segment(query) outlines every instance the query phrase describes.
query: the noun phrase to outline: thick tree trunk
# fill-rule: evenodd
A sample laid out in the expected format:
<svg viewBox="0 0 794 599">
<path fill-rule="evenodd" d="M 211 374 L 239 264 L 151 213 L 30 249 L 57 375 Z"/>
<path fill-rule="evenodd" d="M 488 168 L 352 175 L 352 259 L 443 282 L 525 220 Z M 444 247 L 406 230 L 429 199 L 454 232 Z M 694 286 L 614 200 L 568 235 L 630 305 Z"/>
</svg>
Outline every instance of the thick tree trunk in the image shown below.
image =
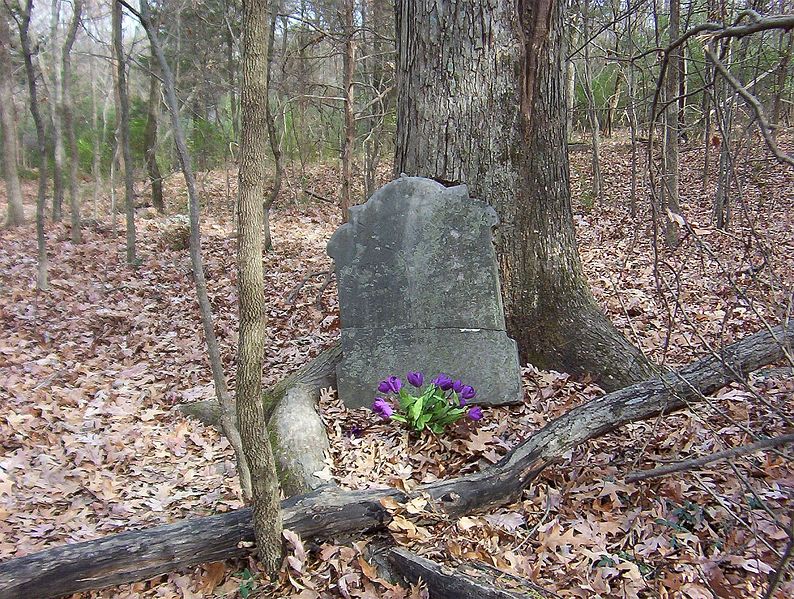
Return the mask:
<svg viewBox="0 0 794 599">
<path fill-rule="evenodd" d="M 24 224 L 25 220 L 21 189 L 18 176 L 17 163 L 18 149 L 13 110 L 12 78 L 10 50 L 11 43 L 6 11 L 4 7 L 0 11 L 0 133 L 3 139 L 3 169 L 6 186 L 6 193 L 8 205 L 6 226 L 11 227 Z"/>
<path fill-rule="evenodd" d="M 44 124 L 39 108 L 36 80 L 36 73 L 33 63 L 33 53 L 30 45 L 29 30 L 31 15 L 33 8 L 33 0 L 27 0 L 18 25 L 26 72 L 29 95 L 30 109 L 37 135 L 37 147 L 39 155 L 39 174 L 36 216 L 37 257 L 37 289 L 42 291 L 49 290 L 48 277 L 48 258 L 46 248 L 46 240 L 44 227 L 46 206 L 47 174 L 46 138 Z"/>
<path fill-rule="evenodd" d="M 80 204 L 78 181 L 79 155 L 73 115 L 73 102 L 71 88 L 72 71 L 71 66 L 71 53 L 80 23 L 83 6 L 83 0 L 74 0 L 72 18 L 62 52 L 62 102 L 63 124 L 70 156 L 68 181 L 70 205 L 71 239 L 72 243 L 81 243 L 81 227 Z"/>
<path fill-rule="evenodd" d="M 51 5 L 50 36 L 50 49 L 52 58 L 50 84 L 51 94 L 49 105 L 51 113 L 53 144 L 53 180 L 52 219 L 56 222 L 60 222 L 62 218 L 62 208 L 64 196 L 63 174 L 65 158 L 65 153 L 62 116 L 62 71 L 61 49 L 58 43 L 58 28 L 61 2 L 53 1 Z"/>
<path fill-rule="evenodd" d="M 547 0 L 537 3 L 521 2 L 518 16 L 515 3 L 503 0 L 485 5 L 471 0 L 401 0 L 398 4 L 398 114 L 395 173 L 425 176 L 450 184 L 467 183 L 473 196 L 485 200 L 495 208 L 501 220 L 495 238 L 500 267 L 508 332 L 517 341 L 522 361 L 577 374 L 590 373 L 607 389 L 616 389 L 649 376 L 653 371 L 644 356 L 619 333 L 598 308 L 584 278 L 574 235 L 566 146 L 563 23 L 564 1 Z"/>
<path fill-rule="evenodd" d="M 267 420 L 261 398 L 262 364 L 266 333 L 266 315 L 264 307 L 264 283 L 262 253 L 263 198 L 265 194 L 267 127 L 267 63 L 271 21 L 267 3 L 256 0 L 243 0 L 242 84 L 241 88 L 239 196 L 238 205 L 238 277 L 240 318 L 236 388 L 237 413 L 243 446 L 251 474 L 253 509 L 253 522 L 259 558 L 268 574 L 274 578 L 280 567 L 283 553 L 282 532 L 282 519 L 279 502 L 279 487 L 272 447 L 267 432 Z"/>
<path fill-rule="evenodd" d="M 425 493 L 433 502 L 433 507 L 454 519 L 476 510 L 485 510 L 517 500 L 523 491 L 546 467 L 559 461 L 570 450 L 591 439 L 599 437 L 625 424 L 686 408 L 729 383 L 788 355 L 794 342 L 794 324 L 757 333 L 679 370 L 587 402 L 552 421 L 517 446 L 496 465 L 476 473 L 419 486 L 410 496 L 396 489 L 345 491 L 334 488 L 323 488 L 310 494 L 289 499 L 282 503 L 285 527 L 305 537 L 330 538 L 343 533 L 364 532 L 384 527 L 392 519 L 382 500 L 390 498 L 402 502 Z M 184 521 L 143 531 L 129 532 L 96 540 L 59 547 L 0 563 L 0 599 L 45 598 L 150 578 L 179 568 L 246 554 L 241 545 L 254 539 L 250 509 L 240 509 L 226 514 Z"/>
<path fill-rule="evenodd" d="M 129 107 L 129 102 L 127 90 L 125 58 L 122 40 L 122 12 L 120 3 L 114 0 L 112 12 L 113 44 L 115 56 L 117 75 L 116 81 L 118 92 L 120 116 L 119 123 L 119 141 L 123 158 L 125 194 L 126 232 L 126 259 L 128 264 L 134 264 L 136 260 L 136 240 L 133 174 L 133 167 L 130 148 Z"/>
<path fill-rule="evenodd" d="M 157 161 L 157 146 L 158 122 L 160 99 L 160 81 L 157 75 L 156 58 L 152 53 L 149 66 L 152 71 L 150 77 L 147 107 L 147 120 L 144 131 L 144 143 L 146 167 L 151 186 L 152 206 L 160 213 L 165 213 L 165 206 L 163 196 L 162 176 Z"/>
</svg>

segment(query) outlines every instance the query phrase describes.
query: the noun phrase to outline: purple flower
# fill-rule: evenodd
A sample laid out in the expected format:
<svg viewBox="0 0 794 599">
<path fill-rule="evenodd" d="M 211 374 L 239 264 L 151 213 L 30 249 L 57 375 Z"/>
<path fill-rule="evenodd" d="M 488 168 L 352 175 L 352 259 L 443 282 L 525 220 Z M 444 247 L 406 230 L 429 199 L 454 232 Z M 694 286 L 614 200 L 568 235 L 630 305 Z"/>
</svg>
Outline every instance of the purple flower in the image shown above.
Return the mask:
<svg viewBox="0 0 794 599">
<path fill-rule="evenodd" d="M 381 381 L 378 386 L 378 391 L 382 393 L 398 393 L 402 387 L 402 381 L 398 377 L 394 376 L 390 376 L 385 380 Z"/>
<path fill-rule="evenodd" d="M 402 382 L 397 376 L 391 376 L 387 379 L 391 389 L 394 393 L 398 393 L 402 387 Z"/>
<path fill-rule="evenodd" d="M 464 385 L 460 379 L 453 381 L 452 388 L 455 393 L 456 393 L 460 394 L 462 389 L 463 389 Z"/>
<path fill-rule="evenodd" d="M 423 385 L 424 381 L 423 373 L 419 372 L 407 372 L 407 378 L 408 382 L 414 387 L 419 388 Z"/>
<path fill-rule="evenodd" d="M 467 417 L 474 421 L 478 421 L 483 417 L 483 413 L 481 407 L 476 406 L 469 409 L 467 413 Z"/>
<path fill-rule="evenodd" d="M 463 400 L 470 400 L 476 396 L 476 392 L 473 387 L 465 384 L 459 393 L 460 398 Z"/>
<path fill-rule="evenodd" d="M 438 386 L 441 390 L 446 391 L 451 389 L 453 385 L 453 382 L 451 378 L 445 374 L 440 374 L 431 382 L 435 385 Z"/>
<path fill-rule="evenodd" d="M 372 410 L 378 415 L 385 420 L 390 419 L 393 413 L 393 409 L 391 405 L 383 398 L 378 397 L 372 405 Z"/>
</svg>

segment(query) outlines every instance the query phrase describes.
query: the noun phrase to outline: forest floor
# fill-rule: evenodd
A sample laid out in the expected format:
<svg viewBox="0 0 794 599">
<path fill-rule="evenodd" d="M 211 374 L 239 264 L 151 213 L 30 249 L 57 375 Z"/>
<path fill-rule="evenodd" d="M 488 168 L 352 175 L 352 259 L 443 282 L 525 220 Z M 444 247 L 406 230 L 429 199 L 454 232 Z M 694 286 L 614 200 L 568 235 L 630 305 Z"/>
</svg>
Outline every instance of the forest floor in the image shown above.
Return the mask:
<svg viewBox="0 0 794 599">
<path fill-rule="evenodd" d="M 125 265 L 122 214 L 114 233 L 103 198 L 80 246 L 70 243 L 66 224 L 47 224 L 51 291 L 35 292 L 36 255 L 34 225 L 0 232 L 0 560 L 49 547 L 238 508 L 242 500 L 230 446 L 217 432 L 172 410 L 176 404 L 214 397 L 186 250 L 178 247 L 177 224 L 142 207 L 138 212 L 138 267 Z M 623 480 L 628 473 L 742 444 L 783 432 L 794 417 L 794 375 L 782 368 L 721 390 L 711 401 L 654 421 L 636 423 L 572 451 L 565 461 L 545 471 L 525 492 L 521 501 L 489 513 L 416 526 L 409 511 L 383 535 L 437 561 L 481 560 L 565 597 L 759 597 L 784 552 L 790 527 L 794 474 L 786 452 L 766 452 L 632 485 Z M 794 172 L 772 161 L 757 141 L 746 145 L 737 161 L 741 193 L 727 232 L 711 225 L 712 180 L 704 192 L 701 181 L 702 148 L 686 148 L 682 160 L 682 206 L 691 229 L 675 252 L 653 244 L 645 192 L 640 191 L 636 217 L 630 210 L 630 145 L 606 139 L 603 155 L 604 195 L 594 201 L 589 193 L 589 152 L 572 153 L 575 222 L 585 270 L 597 299 L 615 323 L 657 363 L 679 366 L 790 314 L 794 272 Z M 487 410 L 481 422 L 462 425 L 444 438 L 424 434 L 418 442 L 365 409 L 346 410 L 327 389 L 320 403 L 333 448 L 324 476 L 348 488 L 388 485 L 404 488 L 477 469 L 494 462 L 534 430 L 569 409 L 603 393 L 596 385 L 528 366 L 524 370 L 525 400 L 523 406 Z M 330 264 L 324 245 L 341 220 L 336 207 L 286 188 L 271 215 L 275 250 L 264 257 L 269 325 L 264 382 L 272 383 L 306 362 L 339 337 L 335 286 L 318 293 Z M 93 597 L 202 597 L 219 596 L 387 598 L 424 597 L 422 588 L 406 589 L 380 581 L 365 558 L 367 538 L 354 541 L 292 543 L 290 561 L 278 585 L 262 584 L 253 559 L 201 566 L 148 581 L 82 595 Z M 206 274 L 228 381 L 233 384 L 237 336 L 235 242 L 227 174 L 222 171 L 198 176 L 208 206 L 202 218 Z M 335 197 L 338 183 L 334 165 L 316 165 L 304 174 L 305 186 L 321 196 Z M 185 209 L 180 176 L 169 177 L 166 197 L 174 213 Z M 25 183 L 27 213 L 34 215 L 35 184 Z M 794 597 L 791 575 L 778 590 L 778 597 Z M 783 146 L 794 150 L 794 135 Z"/>
</svg>

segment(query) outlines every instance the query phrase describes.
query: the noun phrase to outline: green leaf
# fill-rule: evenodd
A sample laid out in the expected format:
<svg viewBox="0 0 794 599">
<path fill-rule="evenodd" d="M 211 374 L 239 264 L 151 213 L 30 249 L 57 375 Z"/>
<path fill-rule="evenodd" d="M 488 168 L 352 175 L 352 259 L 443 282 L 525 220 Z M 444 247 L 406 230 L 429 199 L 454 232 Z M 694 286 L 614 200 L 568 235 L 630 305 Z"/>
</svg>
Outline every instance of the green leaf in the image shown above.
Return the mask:
<svg viewBox="0 0 794 599">
<path fill-rule="evenodd" d="M 426 413 L 420 416 L 417 420 L 416 425 L 417 430 L 421 431 L 425 427 L 432 417 L 432 414 Z"/>
<path fill-rule="evenodd" d="M 408 408 L 408 416 L 410 420 L 415 422 L 421 414 L 424 403 L 424 397 L 420 397 Z"/>
</svg>

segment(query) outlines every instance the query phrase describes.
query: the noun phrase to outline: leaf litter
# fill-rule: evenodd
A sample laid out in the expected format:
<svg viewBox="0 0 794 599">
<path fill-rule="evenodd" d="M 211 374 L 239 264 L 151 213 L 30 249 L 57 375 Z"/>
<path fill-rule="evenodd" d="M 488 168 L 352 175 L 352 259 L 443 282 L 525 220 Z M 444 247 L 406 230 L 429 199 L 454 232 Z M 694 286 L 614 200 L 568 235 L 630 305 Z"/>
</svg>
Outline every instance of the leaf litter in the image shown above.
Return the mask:
<svg viewBox="0 0 794 599">
<path fill-rule="evenodd" d="M 139 267 L 130 270 L 124 263 L 123 236 L 112 232 L 107 218 L 86 226 L 83 245 L 71 245 L 65 225 L 47 225 L 51 292 L 35 293 L 35 243 L 31 226 L 0 232 L 0 317 L 0 389 L 4 407 L 0 426 L 0 559 L 19 556 L 50 547 L 233 509 L 242 506 L 232 450 L 216 431 L 173 410 L 175 405 L 214 397 L 190 274 L 189 257 L 163 240 L 163 218 L 139 209 Z M 384 534 L 318 544 L 285 530 L 288 553 L 278 584 L 264 584 L 252 558 L 207 564 L 147 581 L 79 595 L 86 597 L 199 597 L 212 596 L 404 598 L 428 597 L 422 584 L 406 588 L 384 578 L 376 566 L 379 547 L 385 542 L 400 544 L 430 558 L 449 563 L 479 561 L 567 597 L 752 597 L 760 595 L 786 544 L 794 477 L 785 451 L 761 453 L 694 471 L 632 484 L 622 482 L 628 472 L 749 442 L 748 428 L 765 437 L 782 433 L 791 421 L 794 379 L 787 370 L 753 376 L 751 388 L 732 384 L 709 402 L 658 420 L 636 423 L 570 451 L 563 463 L 542 473 L 515 504 L 450 520 L 421 495 L 404 504 L 386 503 L 393 519 Z M 658 362 L 679 366 L 782 317 L 794 287 L 794 241 L 791 236 L 794 176 L 760 155 L 744 164 L 744 200 L 728 233 L 710 227 L 711 188 L 701 193 L 695 152 L 682 161 L 682 204 L 691 232 L 676 251 L 660 250 L 657 279 L 646 208 L 634 219 L 627 210 L 629 147 L 618 141 L 604 144 L 605 195 L 594 206 L 574 205 L 583 266 L 597 300 L 618 327 Z M 331 441 L 331 454 L 321 476 L 349 489 L 391 486 L 410 492 L 422 484 L 475 471 L 498 461 L 509 449 L 555 417 L 603 392 L 594 384 L 529 366 L 523 370 L 525 401 L 521 407 L 489 409 L 480 424 L 462 423 L 444 438 L 428 434 L 418 438 L 374 418 L 367 410 L 346 410 L 331 388 L 322 392 L 320 407 Z M 269 323 L 264 381 L 270 385 L 315 356 L 338 337 L 338 309 L 333 284 L 318 297 L 322 280 L 309 275 L 331 268 L 323 247 L 340 220 L 334 206 L 304 202 L 296 189 L 287 188 L 271 217 L 275 250 L 264 258 Z M 207 173 L 202 182 L 212 207 L 203 215 L 203 246 L 209 291 L 227 379 L 233 384 L 237 325 L 235 243 L 223 173 Z M 328 198 L 336 195 L 338 171 L 319 164 L 306 173 L 312 189 Z M 572 155 L 574 196 L 589 184 L 588 156 Z M 168 196 L 182 197 L 177 177 L 169 179 Z M 794 594 L 790 577 L 778 590 L 781 597 Z M 27 209 L 32 211 L 34 188 L 26 183 Z M 287 299 L 305 279 L 293 302 Z"/>
</svg>

